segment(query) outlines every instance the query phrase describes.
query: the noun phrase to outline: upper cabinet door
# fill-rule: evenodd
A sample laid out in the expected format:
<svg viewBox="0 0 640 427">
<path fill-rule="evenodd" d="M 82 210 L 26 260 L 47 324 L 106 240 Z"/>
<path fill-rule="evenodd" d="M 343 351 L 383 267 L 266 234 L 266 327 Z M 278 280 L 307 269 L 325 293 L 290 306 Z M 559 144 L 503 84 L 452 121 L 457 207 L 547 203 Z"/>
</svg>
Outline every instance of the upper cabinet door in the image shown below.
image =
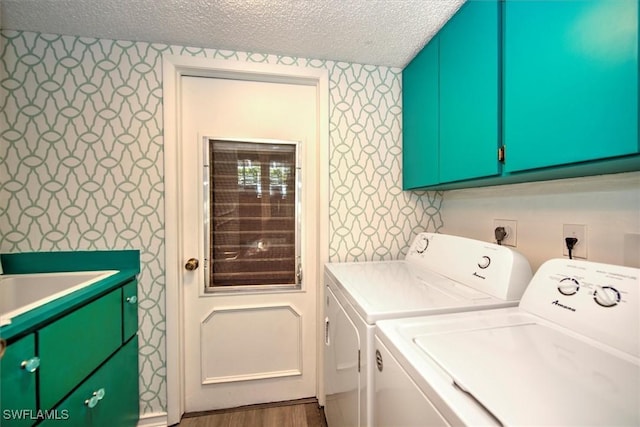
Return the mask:
<svg viewBox="0 0 640 427">
<path fill-rule="evenodd" d="M 464 4 L 439 33 L 440 41 L 440 182 L 449 182 L 495 175 L 500 174 L 500 166 L 497 160 L 500 130 L 499 89 L 500 5 L 498 1 L 471 1 Z"/>
<path fill-rule="evenodd" d="M 506 0 L 504 22 L 504 141 L 506 148 L 505 171 L 514 172 L 638 153 L 638 0 L 597 0 L 541 1 Z"/>
<path fill-rule="evenodd" d="M 438 121 L 439 113 L 439 90 L 438 86 L 439 74 L 438 60 L 439 52 L 439 41 L 437 35 L 428 44 L 412 61 L 403 71 L 402 75 L 403 83 L 403 186 L 405 190 L 439 183 L 439 125 Z"/>
</svg>

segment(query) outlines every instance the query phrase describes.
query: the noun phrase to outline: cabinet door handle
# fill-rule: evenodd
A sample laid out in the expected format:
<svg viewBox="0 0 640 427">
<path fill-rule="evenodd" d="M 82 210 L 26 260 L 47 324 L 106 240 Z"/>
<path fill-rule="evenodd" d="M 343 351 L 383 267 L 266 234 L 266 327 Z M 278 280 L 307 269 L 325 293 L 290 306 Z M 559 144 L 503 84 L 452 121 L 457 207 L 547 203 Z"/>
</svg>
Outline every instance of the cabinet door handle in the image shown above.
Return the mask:
<svg viewBox="0 0 640 427">
<path fill-rule="evenodd" d="M 99 401 L 103 399 L 105 395 L 105 391 L 104 388 L 101 388 L 93 393 L 93 394 L 89 399 L 85 400 L 84 404 L 90 408 L 94 408 L 99 402 Z"/>
<path fill-rule="evenodd" d="M 22 361 L 20 367 L 25 370 L 28 372 L 32 373 L 36 371 L 40 365 L 40 358 L 38 357 L 33 357 L 33 358 L 26 360 Z"/>
<path fill-rule="evenodd" d="M 135 304 L 137 302 L 137 298 L 136 296 L 126 297 L 126 302 L 130 303 L 131 304 Z"/>
</svg>

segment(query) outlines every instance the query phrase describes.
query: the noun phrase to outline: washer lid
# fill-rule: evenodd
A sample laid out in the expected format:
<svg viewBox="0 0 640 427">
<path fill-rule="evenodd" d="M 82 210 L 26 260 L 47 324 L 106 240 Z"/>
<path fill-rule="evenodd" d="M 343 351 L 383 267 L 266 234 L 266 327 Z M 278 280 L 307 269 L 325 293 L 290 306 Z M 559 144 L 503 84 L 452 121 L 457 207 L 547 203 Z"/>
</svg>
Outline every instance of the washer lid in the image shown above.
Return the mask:
<svg viewBox="0 0 640 427">
<path fill-rule="evenodd" d="M 485 307 L 514 306 L 517 302 L 508 302 L 491 296 L 427 270 L 420 269 L 405 261 L 383 261 L 379 262 L 342 263 L 326 264 L 327 272 L 333 276 L 340 291 L 367 323 L 373 324 L 379 320 L 400 317 L 470 310 Z"/>
<path fill-rule="evenodd" d="M 414 340 L 418 347 L 437 362 L 463 391 L 468 393 L 504 425 L 553 425 L 557 426 L 614 425 L 640 425 L 640 367 L 637 359 L 564 333 L 552 327 L 536 323 L 417 336 Z"/>
</svg>

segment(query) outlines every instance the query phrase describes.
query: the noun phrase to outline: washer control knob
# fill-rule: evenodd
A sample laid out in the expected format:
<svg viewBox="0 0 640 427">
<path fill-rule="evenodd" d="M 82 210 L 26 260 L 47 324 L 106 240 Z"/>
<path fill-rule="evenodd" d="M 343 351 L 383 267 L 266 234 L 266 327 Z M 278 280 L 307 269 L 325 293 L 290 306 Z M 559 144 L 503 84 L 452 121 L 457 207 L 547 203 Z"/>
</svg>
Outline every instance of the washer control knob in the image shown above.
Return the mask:
<svg viewBox="0 0 640 427">
<path fill-rule="evenodd" d="M 595 302 L 601 306 L 606 307 L 612 307 L 616 305 L 620 302 L 621 298 L 620 294 L 618 290 L 612 287 L 608 286 L 596 286 L 596 290 L 595 290 L 593 295 Z"/>
<path fill-rule="evenodd" d="M 580 287 L 579 283 L 575 278 L 566 277 L 561 280 L 558 286 L 558 290 L 561 294 L 569 296 L 577 293 Z"/>
<path fill-rule="evenodd" d="M 429 240 L 427 237 L 423 237 L 417 241 L 416 244 L 416 252 L 420 254 L 424 253 L 427 249 L 429 245 Z"/>
<path fill-rule="evenodd" d="M 486 269 L 490 265 L 491 261 L 490 257 L 487 256 L 483 256 L 479 261 L 477 265 L 478 265 L 478 267 L 482 269 Z"/>
</svg>

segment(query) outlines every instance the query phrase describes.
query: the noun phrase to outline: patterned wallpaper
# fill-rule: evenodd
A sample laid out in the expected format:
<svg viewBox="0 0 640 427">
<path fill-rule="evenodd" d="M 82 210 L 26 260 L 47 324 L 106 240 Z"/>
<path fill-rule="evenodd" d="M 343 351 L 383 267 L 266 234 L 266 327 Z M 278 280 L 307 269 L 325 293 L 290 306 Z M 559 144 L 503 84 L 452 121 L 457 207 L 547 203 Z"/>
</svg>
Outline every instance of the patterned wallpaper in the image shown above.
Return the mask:
<svg viewBox="0 0 640 427">
<path fill-rule="evenodd" d="M 265 63 L 272 63 L 329 69 L 330 79 L 330 257 L 332 261 L 394 259 L 403 255 L 412 236 L 419 230 L 437 231 L 443 226 L 440 215 L 441 193 L 401 191 L 401 70 L 391 68 L 261 54 L 3 30 L 0 42 L 0 252 L 140 248 L 143 265 L 139 279 L 140 321 L 141 413 L 166 411 L 165 360 L 163 162 L 161 57 L 166 53 Z"/>
</svg>

